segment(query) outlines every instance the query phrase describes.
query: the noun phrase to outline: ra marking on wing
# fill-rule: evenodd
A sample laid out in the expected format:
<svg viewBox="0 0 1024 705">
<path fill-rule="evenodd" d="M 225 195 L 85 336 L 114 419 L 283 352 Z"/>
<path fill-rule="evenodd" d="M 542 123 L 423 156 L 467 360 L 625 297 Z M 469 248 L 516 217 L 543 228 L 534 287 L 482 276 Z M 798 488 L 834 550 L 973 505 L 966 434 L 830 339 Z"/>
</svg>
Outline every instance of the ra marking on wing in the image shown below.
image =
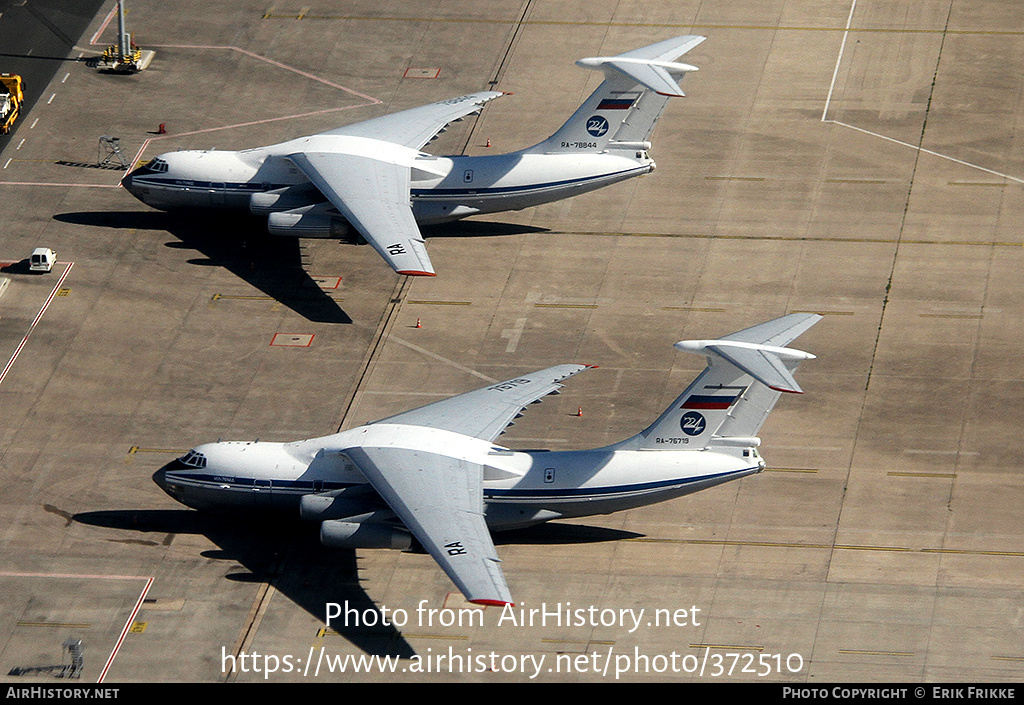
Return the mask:
<svg viewBox="0 0 1024 705">
<path fill-rule="evenodd" d="M 447 554 L 451 556 L 460 555 L 466 555 L 467 552 L 460 542 L 452 542 L 443 546 L 447 550 Z"/>
</svg>

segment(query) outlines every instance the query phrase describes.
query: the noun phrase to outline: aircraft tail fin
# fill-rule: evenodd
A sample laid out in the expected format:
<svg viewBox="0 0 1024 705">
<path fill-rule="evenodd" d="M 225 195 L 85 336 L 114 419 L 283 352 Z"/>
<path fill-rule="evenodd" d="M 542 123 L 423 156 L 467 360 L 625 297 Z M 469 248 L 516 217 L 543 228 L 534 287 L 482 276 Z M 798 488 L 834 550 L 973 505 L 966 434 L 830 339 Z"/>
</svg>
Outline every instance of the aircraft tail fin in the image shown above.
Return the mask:
<svg viewBox="0 0 1024 705">
<path fill-rule="evenodd" d="M 677 349 L 707 356 L 708 366 L 652 425 L 620 446 L 653 450 L 703 449 L 718 446 L 756 447 L 760 442 L 757 433 L 782 393 L 803 393 L 792 374 L 801 361 L 815 358 L 811 354 L 785 346 L 821 319 L 821 315 L 800 313 L 788 315 L 714 340 L 687 340 L 674 344 Z"/>
<path fill-rule="evenodd" d="M 675 63 L 676 59 L 706 40 L 704 36 L 684 35 L 612 57 L 592 57 L 577 61 L 578 65 L 603 72 L 606 78 L 599 87 L 555 134 L 527 151 L 548 153 L 563 152 L 598 152 L 617 149 L 632 151 L 648 149 L 650 136 L 669 98 L 684 96 L 677 83 L 685 73 L 698 70 L 694 65 Z"/>
</svg>

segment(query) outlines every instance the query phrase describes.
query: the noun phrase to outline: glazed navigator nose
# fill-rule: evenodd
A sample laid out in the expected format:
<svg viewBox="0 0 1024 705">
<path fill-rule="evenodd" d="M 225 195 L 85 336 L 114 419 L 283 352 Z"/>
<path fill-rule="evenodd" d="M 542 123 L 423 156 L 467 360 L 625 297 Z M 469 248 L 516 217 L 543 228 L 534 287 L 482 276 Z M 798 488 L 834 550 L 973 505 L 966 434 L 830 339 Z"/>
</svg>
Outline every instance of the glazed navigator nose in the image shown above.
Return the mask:
<svg viewBox="0 0 1024 705">
<path fill-rule="evenodd" d="M 155 472 L 152 476 L 153 481 L 164 491 L 167 492 L 166 473 L 166 468 L 161 468 Z"/>
<path fill-rule="evenodd" d="M 121 186 L 135 197 L 141 199 L 140 195 L 137 191 L 137 187 L 134 180 L 136 176 L 140 175 L 140 172 L 145 172 L 145 167 L 140 167 L 126 174 L 121 181 Z"/>
</svg>

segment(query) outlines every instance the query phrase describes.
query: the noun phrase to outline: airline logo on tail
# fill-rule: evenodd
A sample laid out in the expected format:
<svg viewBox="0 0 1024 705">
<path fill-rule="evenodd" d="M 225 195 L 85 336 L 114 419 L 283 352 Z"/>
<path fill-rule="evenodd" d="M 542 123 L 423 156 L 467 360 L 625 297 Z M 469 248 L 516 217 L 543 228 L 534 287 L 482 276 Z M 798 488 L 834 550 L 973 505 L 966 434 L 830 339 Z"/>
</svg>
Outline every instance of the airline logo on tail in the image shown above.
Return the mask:
<svg viewBox="0 0 1024 705">
<path fill-rule="evenodd" d="M 609 129 L 609 123 L 607 119 L 599 115 L 595 115 L 588 119 L 586 129 L 589 134 L 595 137 L 600 137 L 607 133 Z"/>
<path fill-rule="evenodd" d="M 687 436 L 696 436 L 701 434 L 705 429 L 707 424 L 703 415 L 695 411 L 691 411 L 686 413 L 681 417 L 680 422 L 681 429 Z"/>
</svg>

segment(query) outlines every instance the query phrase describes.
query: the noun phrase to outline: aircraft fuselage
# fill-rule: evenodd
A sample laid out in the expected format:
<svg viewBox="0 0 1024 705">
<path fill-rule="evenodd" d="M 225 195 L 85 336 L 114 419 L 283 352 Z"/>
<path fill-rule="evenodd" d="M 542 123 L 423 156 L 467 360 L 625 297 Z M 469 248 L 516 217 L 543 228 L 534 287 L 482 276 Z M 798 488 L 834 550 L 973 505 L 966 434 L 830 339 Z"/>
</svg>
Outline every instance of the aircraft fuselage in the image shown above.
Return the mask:
<svg viewBox="0 0 1024 705">
<path fill-rule="evenodd" d="M 616 149 L 601 153 L 580 152 L 538 153 L 527 150 L 499 155 L 438 157 L 377 140 L 333 135 L 317 135 L 262 148 L 240 151 L 183 151 L 167 153 L 127 175 L 122 183 L 137 199 L 157 209 L 214 208 L 252 210 L 254 195 L 310 184 L 287 155 L 299 152 L 341 148 L 361 152 L 370 151 L 411 167 L 410 191 L 414 218 L 421 224 L 447 222 L 475 214 L 517 210 L 570 197 L 654 170 L 655 164 L 642 149 Z M 311 204 L 325 199 L 311 190 Z"/>
<path fill-rule="evenodd" d="M 165 491 L 181 503 L 197 509 L 277 509 L 294 511 L 304 495 L 348 491 L 367 485 L 367 480 L 344 451 L 358 447 L 400 447 L 433 454 L 443 447 L 446 455 L 484 467 L 484 503 L 487 522 L 492 529 L 507 529 L 536 524 L 553 519 L 604 514 L 671 499 L 762 471 L 764 463 L 754 448 L 726 448 L 711 450 L 631 450 L 614 446 L 584 451 L 514 451 L 485 441 L 439 429 L 382 423 L 368 425 L 327 437 L 291 443 L 253 442 L 221 442 L 202 445 L 158 471 L 154 478 Z M 369 489 L 367 506 L 351 510 L 355 515 L 384 507 Z"/>
</svg>

